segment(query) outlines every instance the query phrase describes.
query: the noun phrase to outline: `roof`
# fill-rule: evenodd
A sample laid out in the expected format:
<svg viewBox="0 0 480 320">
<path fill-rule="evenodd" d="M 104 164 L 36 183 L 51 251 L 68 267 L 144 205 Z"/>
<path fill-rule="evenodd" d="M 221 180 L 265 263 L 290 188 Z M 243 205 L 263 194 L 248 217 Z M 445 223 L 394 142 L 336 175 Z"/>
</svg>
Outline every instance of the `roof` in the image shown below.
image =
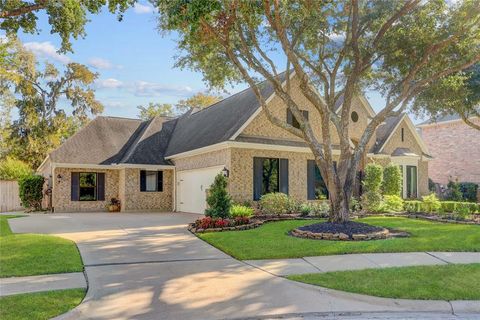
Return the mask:
<svg viewBox="0 0 480 320">
<path fill-rule="evenodd" d="M 391 155 L 394 156 L 419 156 L 419 155 L 415 153 L 408 148 L 396 148 L 392 153 Z"/>
<path fill-rule="evenodd" d="M 229 140 L 242 126 L 261 106 L 252 88 L 251 87 L 242 91 L 216 103 L 195 113 L 189 112 L 182 116 L 178 119 L 166 152 L 167 157 Z M 265 100 L 273 94 L 274 90 L 270 82 L 264 81 L 258 84 L 261 94 Z M 286 76 L 286 72 L 279 74 L 280 81 L 283 82 Z"/>
<path fill-rule="evenodd" d="M 456 113 L 450 113 L 452 114 L 447 114 L 434 118 L 429 119 L 417 125 L 418 126 L 420 126 L 432 124 L 444 122 L 453 121 L 462 119 L 460 115 Z M 480 113 L 480 107 L 478 107 L 477 110 L 478 113 Z"/>
<path fill-rule="evenodd" d="M 383 124 L 379 125 L 376 130 L 376 141 L 372 147 L 370 152 L 374 153 L 378 153 L 386 142 L 388 138 L 392 132 L 398 124 L 403 118 L 404 114 L 403 113 L 397 116 L 391 116 L 386 118 Z"/>
<path fill-rule="evenodd" d="M 149 121 L 144 121 L 137 119 L 99 116 L 93 120 L 86 126 L 74 135 L 68 139 L 57 149 L 50 154 L 50 158 L 52 162 L 61 163 L 84 164 L 92 164 L 107 165 L 125 163 L 167 165 L 172 164 L 165 160 L 163 155 L 167 145 L 169 132 L 174 124 L 175 120 L 171 120 L 161 117 L 157 117 Z M 163 126 L 166 130 L 161 130 Z"/>
</svg>

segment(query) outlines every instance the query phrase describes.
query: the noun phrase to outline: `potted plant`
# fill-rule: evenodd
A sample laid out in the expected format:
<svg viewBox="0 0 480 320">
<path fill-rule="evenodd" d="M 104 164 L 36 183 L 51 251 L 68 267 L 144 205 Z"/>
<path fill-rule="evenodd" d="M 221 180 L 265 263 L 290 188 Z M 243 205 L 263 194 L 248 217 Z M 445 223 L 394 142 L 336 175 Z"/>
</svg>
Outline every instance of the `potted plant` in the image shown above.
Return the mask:
<svg viewBox="0 0 480 320">
<path fill-rule="evenodd" d="M 119 212 L 121 209 L 121 203 L 119 199 L 115 198 L 111 198 L 110 202 L 107 206 L 108 211 L 111 212 Z"/>
</svg>

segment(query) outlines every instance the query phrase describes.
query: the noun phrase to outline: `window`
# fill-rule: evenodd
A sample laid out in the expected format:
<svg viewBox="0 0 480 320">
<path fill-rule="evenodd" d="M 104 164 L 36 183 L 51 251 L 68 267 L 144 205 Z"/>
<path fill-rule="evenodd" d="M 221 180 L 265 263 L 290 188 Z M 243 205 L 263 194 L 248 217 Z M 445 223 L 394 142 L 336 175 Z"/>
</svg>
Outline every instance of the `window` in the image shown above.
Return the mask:
<svg viewBox="0 0 480 320">
<path fill-rule="evenodd" d="M 411 166 L 407 165 L 406 168 L 406 197 L 409 198 L 417 198 L 417 167 L 415 166 Z"/>
<path fill-rule="evenodd" d="M 298 129 L 300 128 L 300 125 L 297 119 L 293 116 L 292 112 L 288 109 L 287 110 L 287 123 Z M 302 113 L 305 120 L 308 120 L 308 111 L 304 110 L 303 109 Z"/>
<path fill-rule="evenodd" d="M 319 169 L 314 160 L 307 160 L 307 196 L 308 200 L 315 200 L 328 199 L 329 195 L 327 187 L 325 182 L 321 174 Z M 336 162 L 334 162 L 335 171 L 336 169 Z"/>
<path fill-rule="evenodd" d="M 163 171 L 153 171 L 141 170 L 140 173 L 140 191 L 143 192 L 162 192 L 163 190 Z"/>
<path fill-rule="evenodd" d="M 279 191 L 279 159 L 269 158 L 263 159 L 262 190 L 262 195 L 265 194 Z"/>
<path fill-rule="evenodd" d="M 401 141 L 404 142 L 404 128 L 401 128 Z"/>
<path fill-rule="evenodd" d="M 254 196 L 254 200 L 259 200 L 262 195 L 269 193 L 280 192 L 288 194 L 288 159 L 270 158 L 265 158 L 255 157 L 254 160 Z"/>
<path fill-rule="evenodd" d="M 93 201 L 97 200 L 97 174 L 95 173 L 91 173 L 81 172 L 83 173 L 79 173 L 79 200 L 82 201 Z"/>
<path fill-rule="evenodd" d="M 357 112 L 355 111 L 354 110 L 351 114 L 351 119 L 353 122 L 357 122 L 359 120 L 359 116 Z"/>
</svg>

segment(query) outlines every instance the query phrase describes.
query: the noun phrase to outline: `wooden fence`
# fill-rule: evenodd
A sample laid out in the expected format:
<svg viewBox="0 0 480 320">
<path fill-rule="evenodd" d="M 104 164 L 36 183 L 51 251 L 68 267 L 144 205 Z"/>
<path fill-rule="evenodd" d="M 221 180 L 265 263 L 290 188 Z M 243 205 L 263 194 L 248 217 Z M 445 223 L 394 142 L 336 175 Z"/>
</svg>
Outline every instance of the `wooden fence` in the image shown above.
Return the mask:
<svg viewBox="0 0 480 320">
<path fill-rule="evenodd" d="M 21 203 L 19 196 L 19 189 L 17 181 L 10 181 L 0 180 L 0 212 L 17 211 L 23 209 Z"/>
</svg>

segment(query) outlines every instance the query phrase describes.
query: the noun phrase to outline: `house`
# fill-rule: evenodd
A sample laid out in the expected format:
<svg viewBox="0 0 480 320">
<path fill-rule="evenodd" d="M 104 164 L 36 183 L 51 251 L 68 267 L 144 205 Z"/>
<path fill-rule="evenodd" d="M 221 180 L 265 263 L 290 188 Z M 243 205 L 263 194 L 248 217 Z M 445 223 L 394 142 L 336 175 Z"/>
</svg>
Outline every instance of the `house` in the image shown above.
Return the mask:
<svg viewBox="0 0 480 320">
<path fill-rule="evenodd" d="M 49 178 L 52 191 L 51 205 L 57 212 L 105 210 L 105 206 L 112 197 L 120 198 L 123 211 L 149 210 L 179 211 L 204 213 L 206 193 L 217 173 L 223 172 L 229 176 L 229 192 L 235 201 L 247 201 L 258 200 L 264 193 L 280 191 L 300 200 L 313 200 L 327 196 L 325 186 L 310 150 L 302 140 L 269 122 L 259 104 L 253 91 L 249 88 L 199 111 L 194 110 L 174 119 L 158 117 L 148 121 L 110 117 L 97 117 L 48 156 L 39 168 L 40 172 Z M 408 115 L 388 118 L 376 131 L 360 169 L 370 162 L 386 165 L 391 162 L 401 165 L 404 177 L 403 197 L 415 198 L 428 192 L 428 151 Z M 366 99 L 360 96 L 355 98 L 351 113 L 352 143 L 358 141 L 363 130 L 375 113 Z M 259 84 L 271 112 L 295 125 L 295 120 L 267 82 Z M 316 134 L 320 138 L 320 122 L 313 107 L 299 91 L 297 78 L 292 77 L 291 82 L 294 97 L 300 105 L 305 106 L 304 114 L 310 118 Z M 338 157 L 339 153 L 337 148 L 333 154 Z M 336 107 L 341 110 L 341 100 Z M 338 136 L 332 139 L 338 142 Z"/>
<path fill-rule="evenodd" d="M 461 119 L 459 115 L 454 114 L 452 115 L 447 115 L 437 119 L 432 119 L 417 125 L 424 141 L 434 159 L 429 162 L 429 177 L 436 183 L 446 185 L 449 180 L 463 182 L 471 182 L 480 184 L 480 131 L 469 126 Z M 475 123 L 480 125 L 480 118 L 471 118 L 470 120 Z"/>
</svg>

